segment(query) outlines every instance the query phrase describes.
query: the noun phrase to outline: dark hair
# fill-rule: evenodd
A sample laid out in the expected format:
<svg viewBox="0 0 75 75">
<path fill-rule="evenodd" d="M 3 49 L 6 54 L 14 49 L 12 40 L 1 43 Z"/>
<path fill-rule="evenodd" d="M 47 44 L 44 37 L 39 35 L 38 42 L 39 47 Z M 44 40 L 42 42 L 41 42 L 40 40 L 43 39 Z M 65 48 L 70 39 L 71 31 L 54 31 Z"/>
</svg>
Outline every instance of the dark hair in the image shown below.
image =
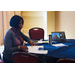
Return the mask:
<svg viewBox="0 0 75 75">
<path fill-rule="evenodd" d="M 23 18 L 17 15 L 15 15 L 10 19 L 10 23 L 9 21 L 11 27 L 13 27 L 17 28 L 19 25 L 20 20 L 22 20 L 23 24 L 24 22 Z"/>
</svg>

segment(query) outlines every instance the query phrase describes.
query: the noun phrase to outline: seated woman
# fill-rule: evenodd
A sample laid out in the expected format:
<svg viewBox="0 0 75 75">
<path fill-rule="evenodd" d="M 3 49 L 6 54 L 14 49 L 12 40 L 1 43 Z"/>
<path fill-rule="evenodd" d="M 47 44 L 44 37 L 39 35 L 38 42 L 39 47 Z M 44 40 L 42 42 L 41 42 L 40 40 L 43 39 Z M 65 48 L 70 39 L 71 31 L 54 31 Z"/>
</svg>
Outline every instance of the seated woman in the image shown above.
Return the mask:
<svg viewBox="0 0 75 75">
<path fill-rule="evenodd" d="M 24 45 L 23 44 L 24 40 L 30 44 L 32 47 L 34 45 L 32 41 L 25 35 L 20 31 L 22 29 L 24 22 L 23 18 L 17 15 L 13 16 L 10 20 L 10 24 L 11 28 L 7 31 L 4 37 L 4 48 L 3 57 L 3 61 L 6 63 L 13 63 L 12 56 L 13 51 L 14 52 L 23 50 L 26 51 L 28 50 L 28 47 Z"/>
</svg>

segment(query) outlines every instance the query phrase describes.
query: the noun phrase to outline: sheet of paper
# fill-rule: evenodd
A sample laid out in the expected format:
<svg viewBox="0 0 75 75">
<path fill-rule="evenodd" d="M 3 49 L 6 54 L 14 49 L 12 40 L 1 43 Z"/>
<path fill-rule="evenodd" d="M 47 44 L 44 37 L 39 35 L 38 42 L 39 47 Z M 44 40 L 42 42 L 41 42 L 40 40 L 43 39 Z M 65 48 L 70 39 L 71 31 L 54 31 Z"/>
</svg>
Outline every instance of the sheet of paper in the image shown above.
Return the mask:
<svg viewBox="0 0 75 75">
<path fill-rule="evenodd" d="M 60 46 L 60 47 L 65 46 L 69 46 L 61 43 L 58 44 L 52 44 L 52 45 L 57 47 Z"/>
<path fill-rule="evenodd" d="M 36 41 L 38 42 L 34 42 L 34 44 L 41 44 L 45 42 L 42 41 Z"/>
<path fill-rule="evenodd" d="M 26 46 L 28 47 L 28 51 L 38 51 L 39 48 L 43 48 L 44 50 L 44 47 L 42 46 Z"/>
<path fill-rule="evenodd" d="M 44 48 L 43 46 L 27 46 L 28 48 L 28 53 L 32 53 L 43 54 L 47 54 L 48 52 L 48 50 L 39 50 L 37 49 L 41 48 L 45 49 Z"/>
<path fill-rule="evenodd" d="M 43 43 L 45 42 L 41 40 L 36 43 Z"/>
<path fill-rule="evenodd" d="M 30 51 L 27 53 L 31 53 L 42 54 L 47 54 L 48 52 L 48 50 L 43 50 L 39 51 Z"/>
</svg>

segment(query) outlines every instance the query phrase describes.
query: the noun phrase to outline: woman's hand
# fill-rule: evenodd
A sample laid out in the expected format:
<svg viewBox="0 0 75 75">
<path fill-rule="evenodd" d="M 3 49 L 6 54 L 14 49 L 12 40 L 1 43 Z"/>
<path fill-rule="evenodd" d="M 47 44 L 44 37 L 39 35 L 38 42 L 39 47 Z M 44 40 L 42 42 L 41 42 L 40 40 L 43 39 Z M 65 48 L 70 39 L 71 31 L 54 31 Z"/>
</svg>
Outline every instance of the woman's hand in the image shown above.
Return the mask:
<svg viewBox="0 0 75 75">
<path fill-rule="evenodd" d="M 31 41 L 29 42 L 30 46 L 34 46 L 34 43 Z"/>
<path fill-rule="evenodd" d="M 28 51 L 28 47 L 24 45 L 20 46 L 20 50 L 21 49 L 25 51 Z"/>
</svg>

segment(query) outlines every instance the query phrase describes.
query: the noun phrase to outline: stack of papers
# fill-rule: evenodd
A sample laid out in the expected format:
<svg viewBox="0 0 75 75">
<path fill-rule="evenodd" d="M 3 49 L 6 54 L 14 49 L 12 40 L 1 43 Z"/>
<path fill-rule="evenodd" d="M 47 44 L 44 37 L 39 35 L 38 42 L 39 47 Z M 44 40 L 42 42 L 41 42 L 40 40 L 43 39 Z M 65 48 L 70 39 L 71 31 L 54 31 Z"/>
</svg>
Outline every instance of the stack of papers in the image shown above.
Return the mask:
<svg viewBox="0 0 75 75">
<path fill-rule="evenodd" d="M 53 44 L 51 45 L 58 47 L 67 46 L 69 46 L 61 43 L 57 44 Z"/>
<path fill-rule="evenodd" d="M 28 53 L 32 53 L 43 54 L 47 54 L 48 52 L 48 50 L 43 50 L 45 48 L 42 46 L 27 46 L 28 48 Z M 42 50 L 38 50 L 40 49 L 38 48 L 42 48 Z"/>
<path fill-rule="evenodd" d="M 36 43 L 45 43 L 43 41 L 39 41 Z"/>
</svg>

